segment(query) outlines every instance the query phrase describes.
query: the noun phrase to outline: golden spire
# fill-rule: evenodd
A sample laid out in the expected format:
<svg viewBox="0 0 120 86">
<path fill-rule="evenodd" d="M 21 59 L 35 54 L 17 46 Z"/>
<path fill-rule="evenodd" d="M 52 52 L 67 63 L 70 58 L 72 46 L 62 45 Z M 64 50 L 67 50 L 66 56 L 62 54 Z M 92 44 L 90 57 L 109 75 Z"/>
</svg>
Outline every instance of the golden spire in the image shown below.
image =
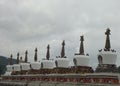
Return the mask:
<svg viewBox="0 0 120 86">
<path fill-rule="evenodd" d="M 49 51 L 50 48 L 49 43 L 47 47 L 46 59 L 49 60 L 50 56 L 50 52 Z"/>
<path fill-rule="evenodd" d="M 63 39 L 62 46 L 61 53 L 61 57 L 65 57 L 65 50 L 64 45 L 65 47 L 65 41 Z"/>
<path fill-rule="evenodd" d="M 25 63 L 27 63 L 28 59 L 27 54 L 28 56 L 28 51 L 26 49 L 25 56 Z"/>
<path fill-rule="evenodd" d="M 37 59 L 37 47 L 35 50 L 34 60 L 36 63 Z"/>
<path fill-rule="evenodd" d="M 110 36 L 109 38 L 110 33 L 110 29 L 108 27 L 105 33 L 106 37 L 105 50 L 106 51 L 110 51 L 111 46 L 110 43 Z"/>
</svg>

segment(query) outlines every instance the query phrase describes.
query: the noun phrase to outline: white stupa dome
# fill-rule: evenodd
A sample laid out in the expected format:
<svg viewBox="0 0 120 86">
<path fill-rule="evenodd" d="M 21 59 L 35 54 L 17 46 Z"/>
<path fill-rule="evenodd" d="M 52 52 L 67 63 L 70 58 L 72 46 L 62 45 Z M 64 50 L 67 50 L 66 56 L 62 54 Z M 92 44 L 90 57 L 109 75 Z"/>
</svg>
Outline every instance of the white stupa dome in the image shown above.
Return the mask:
<svg viewBox="0 0 120 86">
<path fill-rule="evenodd" d="M 14 64 L 13 66 L 13 70 L 16 71 L 21 71 L 21 67 L 20 64 Z"/>
<path fill-rule="evenodd" d="M 69 59 L 67 58 L 56 58 L 55 63 L 56 65 L 57 63 L 56 67 L 68 68 L 69 66 Z"/>
<path fill-rule="evenodd" d="M 76 66 L 89 66 L 89 56 L 83 55 L 75 55 L 74 59 L 76 60 Z"/>
<path fill-rule="evenodd" d="M 52 60 L 42 60 L 41 65 L 43 69 L 53 69 L 54 67 L 54 61 Z"/>
<path fill-rule="evenodd" d="M 39 70 L 41 68 L 41 64 L 38 62 L 32 62 L 34 63 L 30 63 L 32 69 Z"/>
<path fill-rule="evenodd" d="M 21 67 L 21 70 L 30 70 L 30 64 L 28 63 L 20 63 Z"/>
<path fill-rule="evenodd" d="M 116 64 L 117 54 L 116 52 L 108 51 L 103 51 L 98 54 L 98 58 L 99 64 Z"/>
<path fill-rule="evenodd" d="M 7 72 L 12 72 L 13 70 L 13 65 L 7 65 L 6 68 L 7 68 Z"/>
</svg>

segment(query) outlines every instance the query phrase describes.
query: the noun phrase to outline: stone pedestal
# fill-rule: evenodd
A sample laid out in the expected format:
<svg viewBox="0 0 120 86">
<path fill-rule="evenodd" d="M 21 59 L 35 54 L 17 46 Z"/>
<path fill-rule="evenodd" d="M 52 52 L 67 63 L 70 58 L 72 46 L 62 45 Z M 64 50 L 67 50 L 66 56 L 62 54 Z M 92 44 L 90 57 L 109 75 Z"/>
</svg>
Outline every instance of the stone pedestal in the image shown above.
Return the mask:
<svg viewBox="0 0 120 86">
<path fill-rule="evenodd" d="M 72 67 L 71 68 L 71 72 L 74 73 L 93 73 L 94 72 L 92 68 L 93 67 L 83 66 L 74 66 Z"/>
<path fill-rule="evenodd" d="M 115 73 L 119 71 L 118 70 L 115 64 L 99 64 L 97 67 L 95 72 L 111 72 Z"/>
<path fill-rule="evenodd" d="M 55 68 L 54 69 L 54 73 L 62 74 L 71 73 L 71 68 L 63 68 L 57 67 Z"/>
</svg>

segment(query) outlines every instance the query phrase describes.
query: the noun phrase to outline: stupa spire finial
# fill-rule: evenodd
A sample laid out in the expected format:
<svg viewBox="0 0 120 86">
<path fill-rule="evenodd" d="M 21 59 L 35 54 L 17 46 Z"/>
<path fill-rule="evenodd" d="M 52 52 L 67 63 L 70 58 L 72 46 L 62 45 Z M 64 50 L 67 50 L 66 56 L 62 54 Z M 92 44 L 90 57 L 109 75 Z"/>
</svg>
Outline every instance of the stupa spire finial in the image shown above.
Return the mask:
<svg viewBox="0 0 120 86">
<path fill-rule="evenodd" d="M 65 57 L 65 40 L 63 40 L 62 45 L 61 56 L 61 57 Z"/>
<path fill-rule="evenodd" d="M 49 43 L 47 47 L 46 59 L 49 60 L 50 56 L 50 52 L 49 51 L 50 47 Z"/>
<path fill-rule="evenodd" d="M 79 52 L 80 55 L 84 55 L 84 46 L 83 42 L 84 40 L 84 36 L 80 36 L 80 42 L 81 40 Z"/>
<path fill-rule="evenodd" d="M 28 55 L 27 57 L 28 53 L 28 51 L 26 49 L 25 56 L 25 63 L 27 63 L 28 59 Z"/>
<path fill-rule="evenodd" d="M 37 48 L 35 48 L 35 52 L 34 59 L 35 63 L 37 60 L 37 50 L 38 52 Z"/>
<path fill-rule="evenodd" d="M 22 55 L 20 58 L 20 62 L 22 63 Z"/>
<path fill-rule="evenodd" d="M 19 64 L 19 51 L 17 54 L 17 64 Z"/>
<path fill-rule="evenodd" d="M 12 65 L 13 64 L 12 59 L 13 55 L 12 57 L 12 53 L 10 56 L 9 65 Z"/>
<path fill-rule="evenodd" d="M 110 51 L 111 46 L 110 43 L 110 36 L 109 38 L 110 33 L 110 29 L 108 27 L 105 33 L 106 37 L 105 50 L 106 51 Z"/>
</svg>

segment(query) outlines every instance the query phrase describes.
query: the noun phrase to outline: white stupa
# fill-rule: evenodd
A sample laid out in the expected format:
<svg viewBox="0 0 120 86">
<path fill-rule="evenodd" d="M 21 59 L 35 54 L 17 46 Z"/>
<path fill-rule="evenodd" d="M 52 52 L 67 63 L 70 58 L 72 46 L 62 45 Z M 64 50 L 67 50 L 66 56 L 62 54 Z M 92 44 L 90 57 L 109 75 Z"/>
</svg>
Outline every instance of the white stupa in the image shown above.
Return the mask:
<svg viewBox="0 0 120 86">
<path fill-rule="evenodd" d="M 13 66 L 13 70 L 16 71 L 21 71 L 21 67 L 20 64 L 14 64 Z"/>
<path fill-rule="evenodd" d="M 7 68 L 7 72 L 12 72 L 13 70 L 13 65 L 7 65 L 6 68 Z"/>
<path fill-rule="evenodd" d="M 89 56 L 83 55 L 75 55 L 74 60 L 77 60 L 75 61 L 77 62 L 74 61 L 74 65 L 79 66 L 89 66 Z"/>
<path fill-rule="evenodd" d="M 7 70 L 5 74 L 6 75 L 11 75 L 12 71 L 13 71 L 13 67 L 12 58 L 12 54 L 11 54 L 9 62 L 10 63 L 6 66 Z"/>
<path fill-rule="evenodd" d="M 64 45 L 65 47 L 65 42 L 64 40 L 62 44 L 61 57 L 59 56 L 60 57 L 56 57 L 55 62 L 56 67 L 61 68 L 68 68 L 69 66 L 69 60 L 65 55 L 65 50 Z"/>
<path fill-rule="evenodd" d="M 115 50 L 113 49 L 111 49 L 110 40 L 110 36 L 109 38 L 110 33 L 110 29 L 108 28 L 105 33 L 106 37 L 105 48 L 102 50 L 103 49 L 99 50 L 98 57 L 98 61 L 99 63 L 97 69 L 96 67 L 96 72 L 118 72 L 116 64 L 117 54 Z"/>
<path fill-rule="evenodd" d="M 89 66 L 89 55 L 85 55 L 84 52 L 84 44 L 83 46 L 84 37 L 82 35 L 80 41 L 81 41 L 79 53 L 77 54 L 75 54 L 73 61 L 75 66 Z"/>
<path fill-rule="evenodd" d="M 23 70 L 27 71 L 25 70 L 30 70 L 30 64 L 28 63 L 20 63 L 21 67 L 21 70 L 25 71 Z"/>
<path fill-rule="evenodd" d="M 116 64 L 117 54 L 116 52 L 112 51 L 101 51 L 100 53 L 99 51 L 98 58 L 99 64 Z"/>
<path fill-rule="evenodd" d="M 27 55 L 28 53 L 26 49 L 25 56 L 25 63 L 22 62 L 21 64 L 20 62 L 21 68 L 22 71 L 26 71 L 30 70 L 30 63 L 27 63 L 28 57 L 27 59 Z"/>
<path fill-rule="evenodd" d="M 41 62 L 41 68 L 44 69 L 53 69 L 54 67 L 54 62 L 51 58 L 50 60 L 50 51 L 49 53 L 50 46 L 48 44 L 47 49 L 46 59 L 43 59 Z"/>
<path fill-rule="evenodd" d="M 13 71 L 21 71 L 21 67 L 19 63 L 19 53 L 17 53 L 17 64 L 14 64 L 13 67 Z"/>
<path fill-rule="evenodd" d="M 53 69 L 54 67 L 54 61 L 53 60 L 49 60 L 43 59 L 45 60 L 42 60 L 41 64 L 41 68 L 44 69 Z"/>
<path fill-rule="evenodd" d="M 34 62 L 30 63 L 31 67 L 31 69 L 35 70 L 39 70 L 41 67 L 41 66 L 40 62 L 37 62 L 37 47 L 35 50 Z"/>
<path fill-rule="evenodd" d="M 41 66 L 40 62 L 32 62 L 31 64 L 30 62 L 31 68 L 31 69 L 35 70 L 39 70 L 41 67 Z"/>
<path fill-rule="evenodd" d="M 65 57 L 57 57 L 55 61 L 56 67 L 61 68 L 68 68 L 69 66 L 69 59 Z"/>
<path fill-rule="evenodd" d="M 112 64 L 110 65 L 115 64 L 116 64 L 117 54 L 115 50 L 113 49 L 109 49 L 111 48 L 110 43 L 110 36 L 109 38 L 110 33 L 110 29 L 107 29 L 106 33 L 105 31 L 106 38 L 106 42 L 104 50 L 100 49 L 102 50 L 99 50 L 98 57 L 99 64 L 106 64 L 107 65 Z"/>
</svg>

